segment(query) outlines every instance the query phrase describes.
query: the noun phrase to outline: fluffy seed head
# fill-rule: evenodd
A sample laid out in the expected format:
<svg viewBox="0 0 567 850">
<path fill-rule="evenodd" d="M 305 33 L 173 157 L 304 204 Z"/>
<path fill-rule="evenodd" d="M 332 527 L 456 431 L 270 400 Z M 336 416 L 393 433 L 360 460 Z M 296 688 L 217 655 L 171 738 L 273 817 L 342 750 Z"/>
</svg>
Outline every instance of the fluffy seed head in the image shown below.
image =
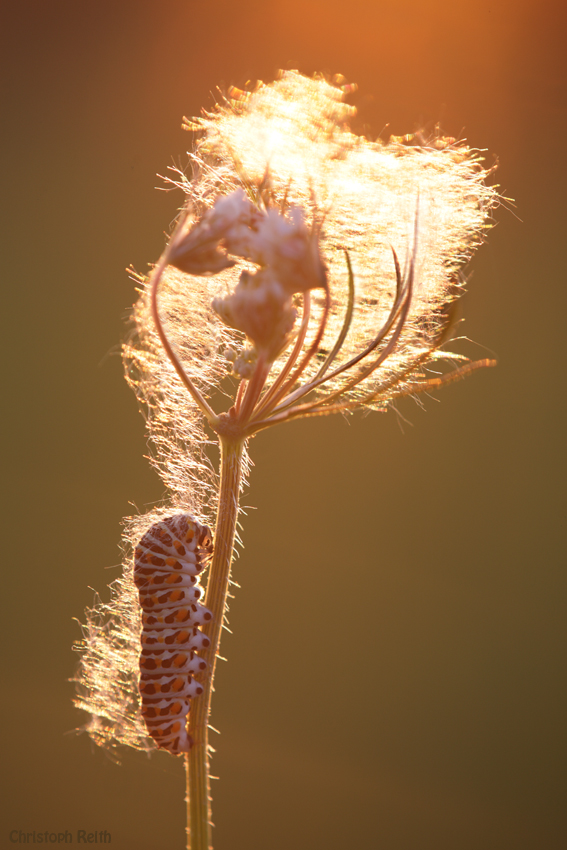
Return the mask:
<svg viewBox="0 0 567 850">
<path fill-rule="evenodd" d="M 187 511 L 210 526 L 217 495 L 217 475 L 205 451 L 210 442 L 202 412 L 219 434 L 228 420 L 245 435 L 293 417 L 366 407 L 382 409 L 398 396 L 416 392 L 444 379 L 429 379 L 426 368 L 457 357 L 442 350 L 451 305 L 462 289 L 460 270 L 483 238 L 498 197 L 478 152 L 451 139 L 391 138 L 387 144 L 355 135 L 348 126 L 355 110 L 344 103 L 344 87 L 288 70 L 271 85 L 259 84 L 253 92 L 232 91 L 230 97 L 209 113 L 184 125 L 200 134 L 191 156 L 193 171 L 190 177 L 179 170 L 171 181 L 186 193 L 185 216 L 159 266 L 159 304 L 156 308 L 157 281 L 136 276 L 142 288 L 134 313 L 135 330 L 124 350 L 127 378 L 145 409 L 153 462 L 168 488 L 168 502 L 152 514 L 127 521 L 125 570 L 109 605 L 98 604 L 88 613 L 78 704 L 95 715 L 89 730 L 97 743 L 121 742 L 144 748 L 150 746 L 141 716 L 137 687 L 140 619 L 132 576 L 132 546 L 157 519 L 174 511 Z M 223 420 L 210 405 L 218 391 L 227 393 L 233 405 Z M 245 379 L 234 399 L 227 376 Z"/>
</svg>

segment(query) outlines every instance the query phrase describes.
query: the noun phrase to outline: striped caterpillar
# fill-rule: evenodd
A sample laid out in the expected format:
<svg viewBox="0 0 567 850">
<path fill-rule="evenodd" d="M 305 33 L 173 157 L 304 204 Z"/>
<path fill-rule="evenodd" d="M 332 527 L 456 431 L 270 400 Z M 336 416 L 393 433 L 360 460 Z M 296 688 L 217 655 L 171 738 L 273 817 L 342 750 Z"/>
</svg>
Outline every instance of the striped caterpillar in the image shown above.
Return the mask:
<svg viewBox="0 0 567 850">
<path fill-rule="evenodd" d="M 135 549 L 134 576 L 142 609 L 142 623 L 139 688 L 142 702 L 141 711 L 149 734 L 158 746 L 174 754 L 189 752 L 192 742 L 186 730 L 184 719 L 189 711 L 191 698 L 199 696 L 203 691 L 203 686 L 193 679 L 191 675 L 204 670 L 207 663 L 195 653 L 209 645 L 209 640 L 198 628 L 212 619 L 211 612 L 198 602 L 203 592 L 198 577 L 207 564 L 213 549 L 211 530 L 187 514 L 180 514 L 158 521 L 146 532 Z"/>
</svg>

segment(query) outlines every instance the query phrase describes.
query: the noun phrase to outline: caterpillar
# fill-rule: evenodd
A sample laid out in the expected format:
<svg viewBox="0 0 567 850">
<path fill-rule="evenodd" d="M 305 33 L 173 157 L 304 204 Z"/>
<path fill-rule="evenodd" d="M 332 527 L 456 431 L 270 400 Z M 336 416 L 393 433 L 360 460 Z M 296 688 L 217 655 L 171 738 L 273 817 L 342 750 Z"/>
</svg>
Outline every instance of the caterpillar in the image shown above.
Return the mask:
<svg viewBox="0 0 567 850">
<path fill-rule="evenodd" d="M 186 514 L 179 514 L 154 523 L 136 546 L 134 560 L 134 577 L 142 610 L 142 621 L 139 688 L 141 699 L 141 712 L 149 734 L 158 747 L 177 755 L 191 750 L 192 741 L 186 730 L 184 719 L 189 712 L 191 699 L 203 693 L 203 686 L 191 675 L 206 670 L 206 662 L 196 653 L 210 644 L 209 639 L 199 630 L 199 626 L 212 620 L 212 613 L 198 602 L 203 593 L 198 577 L 207 564 L 213 549 L 211 530 Z"/>
</svg>

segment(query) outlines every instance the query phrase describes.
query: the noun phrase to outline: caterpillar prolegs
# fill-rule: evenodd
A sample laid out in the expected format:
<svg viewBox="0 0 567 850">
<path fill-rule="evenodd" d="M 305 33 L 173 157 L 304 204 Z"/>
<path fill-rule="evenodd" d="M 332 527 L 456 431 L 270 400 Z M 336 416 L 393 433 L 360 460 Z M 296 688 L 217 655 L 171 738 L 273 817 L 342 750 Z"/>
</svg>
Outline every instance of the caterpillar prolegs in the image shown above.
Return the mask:
<svg viewBox="0 0 567 850">
<path fill-rule="evenodd" d="M 139 688 L 142 702 L 141 710 L 148 732 L 158 747 L 177 754 L 189 751 L 192 743 L 185 726 L 191 698 L 200 696 L 204 689 L 191 675 L 206 669 L 206 662 L 196 653 L 209 645 L 209 639 L 199 630 L 199 626 L 211 620 L 211 612 L 198 602 L 203 593 L 198 577 L 208 563 L 213 548 L 211 530 L 187 514 L 180 514 L 158 521 L 146 532 L 135 549 L 134 576 L 142 609 L 142 623 Z"/>
</svg>

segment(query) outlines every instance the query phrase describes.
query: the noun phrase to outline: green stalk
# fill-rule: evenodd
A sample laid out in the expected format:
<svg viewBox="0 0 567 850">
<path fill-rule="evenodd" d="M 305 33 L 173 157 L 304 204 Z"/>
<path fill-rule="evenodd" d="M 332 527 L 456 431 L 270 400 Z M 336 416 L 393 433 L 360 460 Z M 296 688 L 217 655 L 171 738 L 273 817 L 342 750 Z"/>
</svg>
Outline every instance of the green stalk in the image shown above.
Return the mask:
<svg viewBox="0 0 567 850">
<path fill-rule="evenodd" d="M 187 850 L 212 850 L 211 798 L 210 794 L 209 773 L 208 725 L 213 682 L 222 629 L 227 596 L 238 512 L 244 443 L 242 439 L 221 437 L 221 471 L 219 500 L 213 552 L 204 604 L 212 611 L 212 622 L 201 630 L 210 638 L 210 646 L 200 654 L 208 664 L 202 682 L 205 691 L 192 701 L 188 725 L 188 732 L 194 744 L 185 759 L 187 780 Z"/>
</svg>

